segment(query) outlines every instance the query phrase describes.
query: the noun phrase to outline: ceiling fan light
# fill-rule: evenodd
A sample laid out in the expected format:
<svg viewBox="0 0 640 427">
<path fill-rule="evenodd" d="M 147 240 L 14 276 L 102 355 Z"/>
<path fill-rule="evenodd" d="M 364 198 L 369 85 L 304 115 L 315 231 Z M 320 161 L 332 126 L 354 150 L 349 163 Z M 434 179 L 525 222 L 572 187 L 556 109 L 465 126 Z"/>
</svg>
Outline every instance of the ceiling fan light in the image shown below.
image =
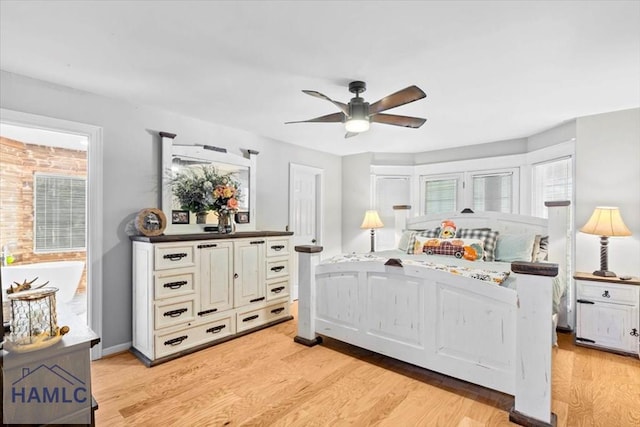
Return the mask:
<svg viewBox="0 0 640 427">
<path fill-rule="evenodd" d="M 345 128 L 348 132 L 357 133 L 363 132 L 369 130 L 370 125 L 369 120 L 365 119 L 350 119 L 345 122 Z"/>
</svg>

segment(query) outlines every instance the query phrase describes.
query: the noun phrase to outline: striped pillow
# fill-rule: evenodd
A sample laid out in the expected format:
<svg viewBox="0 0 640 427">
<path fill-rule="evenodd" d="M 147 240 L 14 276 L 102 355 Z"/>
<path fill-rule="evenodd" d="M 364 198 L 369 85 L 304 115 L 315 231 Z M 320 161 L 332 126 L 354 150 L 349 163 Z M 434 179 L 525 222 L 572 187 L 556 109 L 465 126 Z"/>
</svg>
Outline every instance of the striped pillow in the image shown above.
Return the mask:
<svg viewBox="0 0 640 427">
<path fill-rule="evenodd" d="M 495 249 L 497 244 L 497 240 L 499 233 L 498 231 L 494 231 L 490 229 L 459 229 L 456 235 L 457 238 L 474 239 L 479 239 L 484 240 L 484 249 L 485 253 L 484 258 L 485 261 L 495 261 Z"/>
</svg>

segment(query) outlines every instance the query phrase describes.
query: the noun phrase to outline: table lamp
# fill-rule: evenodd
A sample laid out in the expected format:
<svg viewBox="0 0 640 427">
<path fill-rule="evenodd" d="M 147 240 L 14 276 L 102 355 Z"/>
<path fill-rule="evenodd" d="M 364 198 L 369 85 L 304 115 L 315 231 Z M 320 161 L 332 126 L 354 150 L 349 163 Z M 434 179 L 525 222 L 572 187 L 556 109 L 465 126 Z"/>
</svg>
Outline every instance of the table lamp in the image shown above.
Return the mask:
<svg viewBox="0 0 640 427">
<path fill-rule="evenodd" d="M 365 216 L 361 225 L 360 228 L 365 229 L 371 229 L 371 252 L 375 252 L 375 229 L 385 227 L 381 220 L 376 210 L 369 210 L 365 212 Z"/>
<path fill-rule="evenodd" d="M 604 277 L 616 277 L 615 273 L 608 270 L 608 237 L 626 236 L 630 236 L 631 233 L 624 223 L 617 207 L 596 207 L 588 222 L 580 229 L 581 232 L 601 236 L 600 261 L 600 270 L 594 271 L 593 275 Z"/>
</svg>

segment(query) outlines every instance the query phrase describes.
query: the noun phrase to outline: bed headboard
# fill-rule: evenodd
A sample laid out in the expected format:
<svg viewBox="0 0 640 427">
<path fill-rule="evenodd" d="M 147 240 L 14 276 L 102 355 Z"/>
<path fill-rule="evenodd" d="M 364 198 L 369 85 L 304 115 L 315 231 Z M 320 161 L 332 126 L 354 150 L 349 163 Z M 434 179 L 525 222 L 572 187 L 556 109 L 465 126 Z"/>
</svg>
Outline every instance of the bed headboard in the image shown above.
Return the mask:
<svg viewBox="0 0 640 427">
<path fill-rule="evenodd" d="M 548 235 L 548 220 L 543 218 L 495 212 L 479 212 L 477 213 L 465 213 L 433 214 L 410 218 L 407 219 L 405 228 L 413 230 L 424 230 L 433 229 L 439 227 L 442 221 L 446 219 L 452 220 L 456 224 L 457 228 L 481 228 L 486 227 L 504 233 L 518 233 L 531 232 L 537 234 Z"/>
</svg>

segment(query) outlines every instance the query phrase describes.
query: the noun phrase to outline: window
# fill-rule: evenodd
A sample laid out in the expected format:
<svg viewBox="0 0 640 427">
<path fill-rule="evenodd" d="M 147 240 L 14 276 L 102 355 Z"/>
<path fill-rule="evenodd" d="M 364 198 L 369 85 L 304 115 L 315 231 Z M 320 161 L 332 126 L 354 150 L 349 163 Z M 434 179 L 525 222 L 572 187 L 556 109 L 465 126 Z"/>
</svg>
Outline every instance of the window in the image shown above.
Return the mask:
<svg viewBox="0 0 640 427">
<path fill-rule="evenodd" d="M 34 252 L 54 252 L 86 249 L 86 181 L 84 177 L 49 175 L 36 173 L 34 177 L 34 209 L 35 213 L 34 228 Z"/>
<path fill-rule="evenodd" d="M 519 208 L 519 201 L 517 192 L 519 172 L 517 168 L 504 169 L 487 171 L 473 171 L 454 174 L 422 176 L 421 198 L 422 214 L 433 214 L 459 212 L 465 208 L 470 208 L 477 212 L 484 211 L 493 211 L 511 213 L 517 213 Z"/>
<path fill-rule="evenodd" d="M 513 172 L 504 173 L 477 175 L 472 175 L 473 201 L 473 211 L 492 211 L 510 213 L 513 211 Z"/>
<path fill-rule="evenodd" d="M 556 159 L 546 162 L 534 164 L 532 169 L 533 173 L 532 182 L 532 215 L 545 218 L 548 218 L 548 211 L 544 204 L 547 201 L 557 201 L 572 200 L 572 157 L 565 157 L 567 158 Z"/>
<path fill-rule="evenodd" d="M 457 177 L 423 177 L 422 181 L 423 195 L 423 214 L 446 213 L 455 212 L 457 209 L 458 187 L 461 180 Z"/>
</svg>

